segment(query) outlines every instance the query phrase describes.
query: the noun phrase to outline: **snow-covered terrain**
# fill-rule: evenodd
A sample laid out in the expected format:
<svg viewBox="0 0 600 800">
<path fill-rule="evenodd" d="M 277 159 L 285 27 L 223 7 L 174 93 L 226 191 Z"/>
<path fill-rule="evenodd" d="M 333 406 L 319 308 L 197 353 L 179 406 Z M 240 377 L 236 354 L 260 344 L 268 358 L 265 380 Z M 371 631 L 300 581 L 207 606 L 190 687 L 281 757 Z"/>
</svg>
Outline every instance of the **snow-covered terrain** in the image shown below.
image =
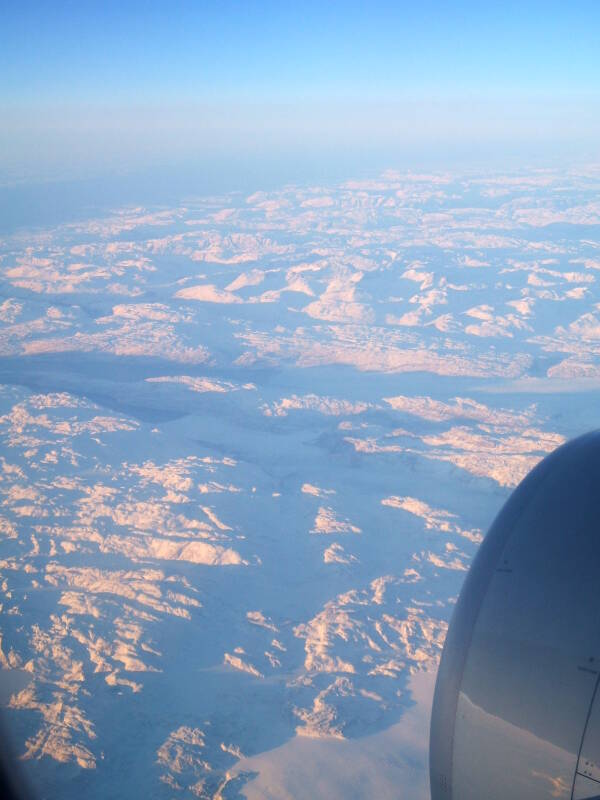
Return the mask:
<svg viewBox="0 0 600 800">
<path fill-rule="evenodd" d="M 489 174 L 381 174 L 377 179 L 189 201 L 175 208 L 131 208 L 49 230 L 22 231 L 0 242 L 0 656 L 3 723 L 25 773 L 42 798 L 300 798 L 427 797 L 427 729 L 433 677 L 456 596 L 483 534 L 513 487 L 544 456 L 563 441 L 598 425 L 600 390 L 600 169 Z"/>
</svg>

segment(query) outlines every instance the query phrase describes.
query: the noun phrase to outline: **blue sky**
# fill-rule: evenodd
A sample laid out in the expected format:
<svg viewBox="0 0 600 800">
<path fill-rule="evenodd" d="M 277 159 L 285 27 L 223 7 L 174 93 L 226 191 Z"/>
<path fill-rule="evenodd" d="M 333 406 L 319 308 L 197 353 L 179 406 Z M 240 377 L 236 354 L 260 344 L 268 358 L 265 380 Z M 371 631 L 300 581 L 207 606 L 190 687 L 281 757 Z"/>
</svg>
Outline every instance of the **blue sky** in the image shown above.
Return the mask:
<svg viewBox="0 0 600 800">
<path fill-rule="evenodd" d="M 4 108 L 1 169 L 100 169 L 121 164 L 179 161 L 217 154 L 283 153 L 354 151 L 407 152 L 416 146 L 453 150 L 486 144 L 491 149 L 592 151 L 600 133 L 600 2 L 425 2 L 318 2 L 4 3 L 0 15 L 0 102 Z"/>
</svg>

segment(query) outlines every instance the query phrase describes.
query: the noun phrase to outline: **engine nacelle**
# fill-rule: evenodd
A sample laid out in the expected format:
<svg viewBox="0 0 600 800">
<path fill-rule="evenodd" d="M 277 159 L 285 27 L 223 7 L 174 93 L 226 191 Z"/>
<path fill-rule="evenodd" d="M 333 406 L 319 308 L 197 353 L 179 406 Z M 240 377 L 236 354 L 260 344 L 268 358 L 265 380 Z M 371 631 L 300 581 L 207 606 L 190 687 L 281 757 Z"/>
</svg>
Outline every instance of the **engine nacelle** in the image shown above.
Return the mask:
<svg viewBox="0 0 600 800">
<path fill-rule="evenodd" d="M 600 798 L 600 522 L 600 432 L 593 432 L 567 443 L 543 460 L 518 486 L 493 523 L 469 571 L 450 624 L 439 668 L 432 712 L 430 747 L 431 800 L 535 800 Z"/>
</svg>

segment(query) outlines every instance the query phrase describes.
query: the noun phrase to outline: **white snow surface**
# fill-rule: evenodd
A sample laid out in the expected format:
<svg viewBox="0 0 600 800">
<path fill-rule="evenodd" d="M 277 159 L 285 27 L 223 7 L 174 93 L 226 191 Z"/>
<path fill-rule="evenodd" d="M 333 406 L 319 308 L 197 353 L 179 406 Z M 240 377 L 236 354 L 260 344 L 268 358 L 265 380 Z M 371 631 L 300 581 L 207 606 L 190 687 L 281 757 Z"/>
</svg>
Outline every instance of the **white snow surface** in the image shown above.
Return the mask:
<svg viewBox="0 0 600 800">
<path fill-rule="evenodd" d="M 50 798 L 200 798 L 204 800 L 393 797 L 426 800 L 428 715 L 436 669 L 453 605 L 482 536 L 511 491 L 538 461 L 567 439 L 597 426 L 600 388 L 600 221 L 597 201 L 600 170 L 592 166 L 579 170 L 424 175 L 389 171 L 368 180 L 194 200 L 173 208 L 126 208 L 55 228 L 15 234 L 0 241 L 0 700 L 14 750 L 31 784 Z"/>
</svg>

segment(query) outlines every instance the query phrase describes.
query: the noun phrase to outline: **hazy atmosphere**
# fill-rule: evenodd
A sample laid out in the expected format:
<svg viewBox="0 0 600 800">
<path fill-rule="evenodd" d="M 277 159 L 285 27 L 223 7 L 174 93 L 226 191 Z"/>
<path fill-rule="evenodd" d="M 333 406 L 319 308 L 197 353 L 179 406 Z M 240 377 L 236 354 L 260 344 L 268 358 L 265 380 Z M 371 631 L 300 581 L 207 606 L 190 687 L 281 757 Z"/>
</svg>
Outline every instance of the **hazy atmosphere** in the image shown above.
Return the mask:
<svg viewBox="0 0 600 800">
<path fill-rule="evenodd" d="M 9 4 L 0 11 L 0 583 L 0 724 L 33 797 L 252 800 L 429 798 L 428 753 L 429 715 L 437 665 L 455 600 L 480 541 L 510 492 L 538 461 L 567 439 L 598 426 L 600 391 L 600 10 L 597 4 L 374 3 L 149 3 Z"/>
</svg>

